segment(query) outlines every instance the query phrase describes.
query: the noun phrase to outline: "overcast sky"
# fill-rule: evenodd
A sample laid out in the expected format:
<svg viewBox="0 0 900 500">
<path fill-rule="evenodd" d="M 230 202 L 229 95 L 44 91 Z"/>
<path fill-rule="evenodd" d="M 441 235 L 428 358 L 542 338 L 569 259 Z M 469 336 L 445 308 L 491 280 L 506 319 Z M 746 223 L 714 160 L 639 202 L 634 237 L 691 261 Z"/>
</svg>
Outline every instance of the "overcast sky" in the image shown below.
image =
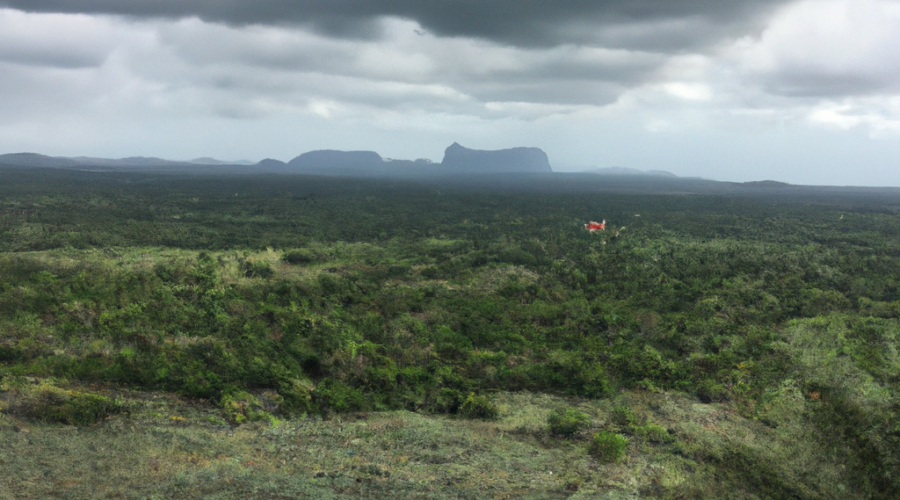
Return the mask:
<svg viewBox="0 0 900 500">
<path fill-rule="evenodd" d="M 900 186 L 900 0 L 0 0 L 0 153 L 35 152 L 57 156 L 156 156 L 179 161 L 208 155 L 225 160 L 276 158 L 285 161 L 313 149 L 373 150 L 389 158 L 441 160 L 445 148 L 453 142 L 481 150 L 533 145 L 546 151 L 555 170 L 615 166 L 667 170 L 679 175 L 738 181 L 771 179 L 806 184 Z"/>
</svg>

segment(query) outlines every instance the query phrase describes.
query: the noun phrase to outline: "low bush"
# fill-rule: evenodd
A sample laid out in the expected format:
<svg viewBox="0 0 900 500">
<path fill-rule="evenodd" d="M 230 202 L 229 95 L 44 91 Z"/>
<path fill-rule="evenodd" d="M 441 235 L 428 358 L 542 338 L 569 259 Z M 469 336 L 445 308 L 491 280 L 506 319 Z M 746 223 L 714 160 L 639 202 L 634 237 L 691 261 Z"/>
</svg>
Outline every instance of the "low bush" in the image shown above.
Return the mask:
<svg viewBox="0 0 900 500">
<path fill-rule="evenodd" d="M 79 426 L 89 426 L 117 413 L 124 411 L 124 406 L 120 401 L 97 394 L 60 388 L 48 381 L 43 381 L 36 384 L 12 384 L 4 380 L 3 389 L 8 392 L 7 397 L 10 401 L 7 412 L 34 422 L 56 423 Z"/>
<path fill-rule="evenodd" d="M 271 421 L 272 415 L 265 410 L 261 401 L 253 395 L 243 391 L 239 391 L 232 394 L 227 394 L 222 397 L 220 404 L 229 422 L 235 424 L 240 424 L 258 421 Z"/>
<path fill-rule="evenodd" d="M 428 411 L 435 413 L 457 413 L 464 401 L 464 393 L 457 389 L 446 387 L 441 387 L 430 397 L 426 407 Z"/>
<path fill-rule="evenodd" d="M 250 261 L 248 260 L 241 263 L 241 268 L 247 278 L 269 278 L 273 276 L 274 272 L 269 263 L 265 261 Z"/>
<path fill-rule="evenodd" d="M 467 418 L 473 419 L 492 420 L 496 419 L 498 415 L 498 410 L 490 400 L 486 396 L 476 395 L 473 391 L 466 399 L 459 408 L 459 414 Z"/>
<path fill-rule="evenodd" d="M 661 426 L 654 424 L 648 424 L 643 426 L 636 426 L 632 428 L 633 435 L 634 434 L 641 437 L 653 443 L 669 443 L 674 441 L 674 437 L 668 433 L 666 429 Z"/>
<path fill-rule="evenodd" d="M 282 257 L 282 261 L 295 265 L 301 265 L 313 263 L 318 260 L 318 256 L 310 250 L 306 249 L 299 249 L 301 250 L 296 250 L 285 253 Z"/>
<path fill-rule="evenodd" d="M 326 378 L 319 383 L 313 393 L 313 398 L 319 409 L 322 414 L 326 415 L 331 412 L 342 413 L 353 411 L 363 411 L 367 406 L 365 398 L 362 392 L 358 389 L 350 386 L 340 380 L 331 378 Z"/>
<path fill-rule="evenodd" d="M 559 409 L 551 413 L 548 417 L 547 422 L 551 433 L 567 437 L 571 436 L 586 428 L 590 425 L 590 420 L 587 414 L 580 412 L 573 408 L 567 408 L 563 409 Z"/>
<path fill-rule="evenodd" d="M 727 399 L 727 393 L 724 384 L 715 381 L 711 379 L 705 379 L 696 384 L 696 393 L 701 402 L 706 403 L 720 402 Z"/>
<path fill-rule="evenodd" d="M 296 416 L 303 415 L 313 410 L 312 395 L 310 390 L 311 384 L 307 382 L 297 379 L 289 379 L 280 383 L 278 389 L 278 394 L 282 398 L 280 410 L 287 415 Z"/>
<path fill-rule="evenodd" d="M 614 407 L 611 413 L 611 419 L 614 424 L 621 427 L 629 428 L 638 424 L 638 418 L 629 407 L 623 405 L 619 405 Z"/>
<path fill-rule="evenodd" d="M 621 435 L 607 431 L 603 431 L 594 435 L 588 451 L 591 456 L 604 463 L 613 463 L 622 459 L 625 455 L 625 449 L 628 443 L 628 439 Z"/>
</svg>

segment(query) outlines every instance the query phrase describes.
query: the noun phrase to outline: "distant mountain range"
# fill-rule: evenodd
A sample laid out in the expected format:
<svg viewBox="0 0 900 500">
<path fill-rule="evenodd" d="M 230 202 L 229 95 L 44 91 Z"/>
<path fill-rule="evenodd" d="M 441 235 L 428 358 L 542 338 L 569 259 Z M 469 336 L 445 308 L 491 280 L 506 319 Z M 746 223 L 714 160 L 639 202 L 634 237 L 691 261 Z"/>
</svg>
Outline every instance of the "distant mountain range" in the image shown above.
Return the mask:
<svg viewBox="0 0 900 500">
<path fill-rule="evenodd" d="M 32 153 L 15 153 L 0 155 L 0 165 L 43 167 L 68 168 L 87 168 L 98 167 L 121 168 L 150 168 L 188 166 L 206 165 L 210 166 L 239 165 L 249 166 L 255 164 L 250 160 L 241 160 L 230 162 L 222 161 L 207 157 L 186 161 L 172 161 L 154 157 L 131 157 L 116 159 L 89 157 L 55 157 Z"/>
<path fill-rule="evenodd" d="M 443 160 L 439 164 L 426 159 L 408 160 L 385 159 L 374 151 L 354 151 L 320 150 L 304 153 L 287 162 L 271 159 L 265 159 L 255 163 L 248 160 L 222 161 L 208 156 L 187 161 L 175 161 L 152 157 L 132 157 L 116 159 L 88 157 L 55 157 L 32 153 L 20 153 L 0 155 L 0 165 L 35 167 L 68 168 L 83 170 L 156 170 L 192 172 L 197 170 L 230 173 L 291 173 L 359 177 L 408 177 L 486 174 L 548 174 L 553 172 L 547 154 L 539 148 L 524 147 L 496 150 L 479 150 L 466 148 L 455 142 L 445 149 Z M 583 173 L 612 176 L 651 176 L 677 178 L 673 173 L 657 170 L 643 171 L 630 168 L 610 167 L 587 169 Z"/>
<path fill-rule="evenodd" d="M 70 168 L 87 170 L 150 169 L 173 169 L 214 168 L 224 171 L 239 171 L 262 173 L 299 173 L 321 175 L 376 177 L 493 173 L 552 173 L 547 154 L 540 149 L 522 147 L 491 151 L 468 149 L 455 142 L 446 149 L 443 161 L 438 164 L 426 159 L 408 160 L 385 159 L 373 151 L 352 151 L 320 150 L 304 153 L 286 163 L 275 159 L 265 159 L 256 163 L 244 160 L 228 162 L 206 157 L 185 161 L 174 161 L 151 157 L 134 157 L 115 159 L 84 157 L 55 157 L 32 153 L 20 153 L 0 155 L 0 165 L 35 167 Z"/>
<path fill-rule="evenodd" d="M 82 157 L 55 157 L 32 153 L 0 154 L 0 167 L 33 167 L 54 168 L 93 172 L 163 173 L 196 175 L 219 174 L 235 175 L 252 174 L 296 174 L 434 181 L 446 185 L 479 188 L 486 186 L 507 189 L 532 189 L 536 184 L 547 190 L 588 190 L 594 192 L 663 193 L 680 194 L 698 193 L 715 195 L 786 196 L 798 199 L 815 194 L 840 193 L 864 196 L 887 193 L 893 196 L 900 194 L 900 188 L 886 188 L 795 185 L 772 180 L 744 182 L 728 182 L 692 177 L 682 177 L 660 170 L 645 171 L 620 167 L 599 168 L 553 173 L 545 153 L 537 148 L 514 148 L 494 151 L 472 150 L 455 143 L 447 148 L 442 163 L 437 163 L 427 159 L 403 160 L 384 158 L 372 151 L 349 151 L 321 150 L 304 153 L 287 162 L 274 159 L 265 159 L 256 163 L 245 160 L 228 162 L 207 157 L 186 161 L 173 161 L 151 157 L 132 157 L 117 159 Z"/>
</svg>

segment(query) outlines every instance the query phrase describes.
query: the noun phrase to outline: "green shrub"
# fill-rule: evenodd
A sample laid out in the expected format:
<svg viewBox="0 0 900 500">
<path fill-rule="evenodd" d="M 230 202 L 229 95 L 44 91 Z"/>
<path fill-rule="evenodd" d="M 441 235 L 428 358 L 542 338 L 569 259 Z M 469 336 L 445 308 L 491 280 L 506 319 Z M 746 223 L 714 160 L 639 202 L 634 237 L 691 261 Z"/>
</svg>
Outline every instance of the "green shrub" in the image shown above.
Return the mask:
<svg viewBox="0 0 900 500">
<path fill-rule="evenodd" d="M 420 276 L 426 279 L 435 279 L 440 276 L 440 272 L 434 265 L 429 265 L 422 268 L 419 272 Z"/>
<path fill-rule="evenodd" d="M 64 389 L 57 387 L 50 382 L 45 381 L 36 385 L 24 384 L 16 385 L 3 383 L 4 388 L 13 391 L 10 396 L 11 402 L 8 411 L 32 421 L 48 423 L 57 423 L 80 426 L 88 426 L 125 410 L 120 401 L 96 394 Z"/>
<path fill-rule="evenodd" d="M 36 416 L 44 416 L 45 420 L 79 426 L 87 426 L 100 421 L 107 417 L 122 411 L 122 406 L 115 400 L 101 395 L 71 391 L 67 393 L 68 398 L 63 398 L 59 407 L 43 407 L 39 405 L 34 408 Z M 52 400 L 54 398 L 48 396 L 55 393 L 46 392 L 40 402 Z"/>
<path fill-rule="evenodd" d="M 640 436 L 653 443 L 669 443 L 674 441 L 674 437 L 670 435 L 666 429 L 661 426 L 654 424 L 649 424 L 642 426 L 637 426 L 632 428 L 632 432 L 636 435 Z"/>
<path fill-rule="evenodd" d="M 263 261 L 250 261 L 249 260 L 241 262 L 241 268 L 247 278 L 269 278 L 273 276 L 274 272 L 269 262 Z"/>
<path fill-rule="evenodd" d="M 726 390 L 723 384 L 711 379 L 705 379 L 696 384 L 696 391 L 698 399 L 704 403 L 720 402 L 725 400 L 727 396 Z"/>
<path fill-rule="evenodd" d="M 538 392 L 551 391 L 557 391 L 580 397 L 595 398 L 607 397 L 613 393 L 612 387 L 607 377 L 606 369 L 598 363 L 589 363 L 582 360 L 580 354 L 557 350 L 550 354 L 548 362 L 540 363 L 536 362 L 518 367 L 507 374 L 506 387 L 514 387 Z"/>
<path fill-rule="evenodd" d="M 312 395 L 310 389 L 311 384 L 297 379 L 289 379 L 279 384 L 277 392 L 282 398 L 281 410 L 288 415 L 302 415 L 311 411 L 313 407 L 312 400 Z"/>
<path fill-rule="evenodd" d="M 459 414 L 467 418 L 473 419 L 492 420 L 496 419 L 498 415 L 498 410 L 494 405 L 487 397 L 478 395 L 473 392 L 469 395 L 459 408 Z"/>
<path fill-rule="evenodd" d="M 300 249 L 285 253 L 282 257 L 282 261 L 295 265 L 300 265 L 309 264 L 317 261 L 318 259 L 317 255 L 309 249 Z"/>
<path fill-rule="evenodd" d="M 436 413 L 454 413 L 458 412 L 464 400 L 463 393 L 459 390 L 447 387 L 442 387 L 429 398 L 427 406 L 428 411 Z"/>
<path fill-rule="evenodd" d="M 621 427 L 629 428 L 638 424 L 638 419 L 631 409 L 628 407 L 623 405 L 619 405 L 614 407 L 611 413 L 611 419 L 613 423 Z"/>
<path fill-rule="evenodd" d="M 604 463 L 613 463 L 618 461 L 624 457 L 628 439 L 621 435 L 606 431 L 603 431 L 594 435 L 588 451 L 591 456 Z"/>
<path fill-rule="evenodd" d="M 557 409 L 549 415 L 547 420 L 551 433 L 568 437 L 573 435 L 589 426 L 590 422 L 588 415 L 578 411 L 573 408 Z"/>
<path fill-rule="evenodd" d="M 244 391 L 239 391 L 232 394 L 227 394 L 222 397 L 220 401 L 220 405 L 224 411 L 228 421 L 234 424 L 241 424 L 256 421 L 270 421 L 272 417 L 263 407 L 263 405 L 258 398 Z"/>
<path fill-rule="evenodd" d="M 319 383 L 313 393 L 314 400 L 322 414 L 326 415 L 330 412 L 341 413 L 364 410 L 366 406 L 366 402 L 362 392 L 358 389 L 350 386 L 338 379 L 326 378 Z"/>
</svg>

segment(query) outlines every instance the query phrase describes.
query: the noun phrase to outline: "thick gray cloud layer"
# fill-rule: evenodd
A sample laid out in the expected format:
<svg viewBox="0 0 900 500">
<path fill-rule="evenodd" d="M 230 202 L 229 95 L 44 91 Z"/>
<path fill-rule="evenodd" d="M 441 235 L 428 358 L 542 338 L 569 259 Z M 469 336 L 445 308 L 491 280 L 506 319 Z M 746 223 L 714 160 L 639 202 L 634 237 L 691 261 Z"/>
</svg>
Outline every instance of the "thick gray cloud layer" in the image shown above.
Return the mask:
<svg viewBox="0 0 900 500">
<path fill-rule="evenodd" d="M 109 14 L 144 18 L 148 17 L 171 18 L 197 17 L 203 20 L 237 25 L 260 24 L 295 24 L 309 26 L 321 32 L 340 37 L 376 37 L 380 32 L 379 17 L 397 17 L 412 20 L 436 35 L 450 37 L 472 37 L 521 46 L 547 46 L 572 43 L 673 51 L 684 50 L 743 30 L 757 23 L 777 5 L 784 4 L 785 0 L 438 0 L 61 0 L 3 0 L 0 4 L 28 12 L 47 12 Z"/>
<path fill-rule="evenodd" d="M 154 155 L 180 159 L 202 156 L 290 158 L 310 148 L 373 149 L 393 158 L 439 157 L 453 140 L 482 150 L 531 144 L 545 148 L 555 164 L 626 166 L 733 180 L 772 178 L 786 181 L 900 185 L 900 172 L 892 162 L 900 152 L 900 0 L 626 0 L 616 1 L 534 0 L 179 0 L 0 0 L 0 148 L 0 152 L 34 150 L 52 154 L 100 156 Z M 895 174 L 878 171 L 888 163 Z M 853 177 L 864 171 L 870 180 Z"/>
</svg>

